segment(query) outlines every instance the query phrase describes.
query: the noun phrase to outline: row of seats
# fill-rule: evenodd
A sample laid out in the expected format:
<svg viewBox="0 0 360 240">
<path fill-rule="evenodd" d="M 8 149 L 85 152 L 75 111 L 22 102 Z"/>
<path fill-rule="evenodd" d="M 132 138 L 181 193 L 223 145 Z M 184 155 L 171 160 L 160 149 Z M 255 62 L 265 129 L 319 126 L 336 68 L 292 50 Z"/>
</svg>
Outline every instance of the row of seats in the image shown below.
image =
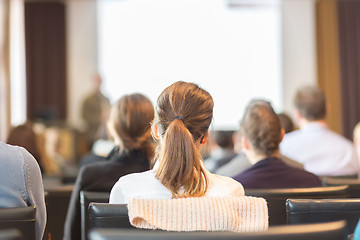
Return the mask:
<svg viewBox="0 0 360 240">
<path fill-rule="evenodd" d="M 341 221 L 339 222 L 326 223 L 320 224 L 316 224 L 297 226 L 287 226 L 271 227 L 268 231 L 262 232 L 241 233 L 223 232 L 177 232 L 155 231 L 123 230 L 125 229 L 98 229 L 90 233 L 90 240 L 119 240 L 117 239 L 126 240 L 166 240 L 170 239 L 175 240 L 181 240 L 185 239 L 190 240 L 215 240 L 219 239 L 226 240 L 304 240 L 308 239 L 315 240 L 339 240 L 343 239 L 345 222 Z"/>
<path fill-rule="evenodd" d="M 264 197 L 268 202 L 270 226 L 286 224 L 287 222 L 294 223 L 286 219 L 287 214 L 285 206 L 285 202 L 287 198 L 297 199 L 301 198 L 310 199 L 328 199 L 335 198 L 337 199 L 349 197 L 356 193 L 355 189 L 360 186 L 359 180 L 337 179 L 332 179 L 330 178 L 325 181 L 330 185 L 336 185 L 345 182 L 352 183 L 348 186 L 334 186 L 315 188 L 281 189 L 268 189 L 246 190 L 246 195 Z M 61 188 L 47 190 L 46 199 L 48 218 L 48 220 L 44 239 L 54 239 L 52 240 L 62 239 L 63 233 L 63 228 L 67 210 L 69 199 L 71 195 L 72 187 L 63 187 Z M 83 192 L 81 193 L 82 229 L 82 240 L 86 240 L 90 227 L 90 220 L 88 208 L 90 202 L 107 203 L 109 199 L 109 193 Z M 107 226 L 96 222 L 95 227 L 103 227 Z M 360 216 L 359 212 L 354 211 L 353 217 Z M 0 217 L 0 228 L 6 228 L 2 222 Z M 353 230 L 355 224 L 355 219 L 349 228 Z M 129 225 L 127 218 L 125 222 Z M 346 232 L 351 232 L 350 230 L 346 230 Z M 33 236 L 30 234 L 26 236 Z M 113 212 L 112 209 L 109 213 Z"/>
<path fill-rule="evenodd" d="M 353 233 L 360 217 L 360 199 L 318 199 L 320 200 L 312 199 L 286 199 L 287 224 L 290 225 L 328 222 L 346 220 L 346 223 L 344 231 L 344 236 L 348 236 Z M 100 228 L 126 229 L 133 228 L 129 222 L 127 209 L 127 205 L 121 204 L 95 203 L 90 203 L 89 208 L 91 227 L 92 230 Z"/>
<path fill-rule="evenodd" d="M 145 231 L 136 229 L 130 230 L 131 226 L 128 221 L 126 205 L 112 205 L 105 203 L 92 203 L 90 206 L 90 214 L 93 230 L 90 235 L 90 240 L 110 240 L 121 239 L 126 240 L 157 239 L 161 240 L 170 239 L 195 239 L 200 240 L 223 239 L 274 240 L 291 239 L 295 240 L 306 239 L 318 240 L 322 239 L 335 240 L 340 240 L 347 236 L 345 229 L 345 221 L 342 221 L 320 224 L 272 227 L 271 226 L 267 232 L 245 233 L 217 232 L 182 232 L 150 231 Z M 35 208 L 14 208 L 0 211 L 0 217 L 8 216 L 14 216 L 12 225 L 10 219 L 8 221 L 10 229 L 15 226 L 20 230 L 0 230 L 0 240 L 4 240 L 35 239 L 35 219 L 34 221 Z M 106 229 L 101 229 L 101 227 L 106 227 Z"/>
<path fill-rule="evenodd" d="M 253 196 L 263 197 L 267 200 L 269 209 L 269 214 L 270 226 L 286 224 L 286 212 L 285 203 L 286 199 L 291 198 L 325 199 L 334 198 L 345 198 L 351 196 L 353 187 L 360 184 L 359 180 L 349 180 L 354 184 L 349 186 L 334 186 L 314 188 L 281 189 L 262 189 L 252 190 L 250 189 L 246 191 L 246 195 Z M 82 192 L 81 195 L 82 228 L 82 240 L 87 240 L 87 234 L 89 231 L 90 226 L 89 213 L 87 210 L 90 202 L 108 203 L 109 193 Z M 334 179 L 337 181 L 335 185 L 340 184 L 340 181 L 349 181 L 345 179 Z"/>
<path fill-rule="evenodd" d="M 327 220 L 329 221 L 347 219 L 348 223 L 345 231 L 347 235 L 352 233 L 360 216 L 360 199 L 353 199 L 345 198 L 348 194 L 348 185 L 343 186 L 326 187 L 312 188 L 282 189 L 269 189 L 247 190 L 246 195 L 266 198 L 268 205 L 270 226 L 300 223 L 321 222 Z M 131 227 L 128 218 L 126 205 L 119 205 L 107 204 L 108 198 L 108 193 L 98 193 L 81 191 L 82 207 L 82 213 L 88 212 L 89 216 L 83 214 L 82 218 L 86 220 L 82 229 L 83 235 L 83 239 L 87 239 L 87 235 L 91 225 L 91 229 L 98 228 L 127 228 Z M 296 200 L 300 198 L 305 198 L 313 200 Z M 305 217 L 303 210 L 306 209 Z M 325 205 L 321 208 L 319 208 L 320 205 Z M 87 206 L 90 206 L 87 212 Z M 327 218 L 330 214 L 332 217 Z M 87 221 L 91 220 L 91 224 Z M 310 211 L 312 208 L 314 211 Z"/>
</svg>

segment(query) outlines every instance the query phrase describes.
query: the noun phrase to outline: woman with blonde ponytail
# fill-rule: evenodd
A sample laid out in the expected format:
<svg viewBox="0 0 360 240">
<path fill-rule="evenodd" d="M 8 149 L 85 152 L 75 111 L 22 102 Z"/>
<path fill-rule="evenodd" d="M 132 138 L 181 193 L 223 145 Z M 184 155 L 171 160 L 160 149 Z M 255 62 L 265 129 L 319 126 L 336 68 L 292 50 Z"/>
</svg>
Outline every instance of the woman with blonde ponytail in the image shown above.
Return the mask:
<svg viewBox="0 0 360 240">
<path fill-rule="evenodd" d="M 136 198 L 144 198 L 163 199 L 210 196 L 214 197 L 237 196 L 244 196 L 244 191 L 242 185 L 230 178 L 212 174 L 205 169 L 200 152 L 201 147 L 207 142 L 209 135 L 208 130 L 213 117 L 213 99 L 209 93 L 195 84 L 183 82 L 179 81 L 166 88 L 161 94 L 158 99 L 155 114 L 155 118 L 152 124 L 152 133 L 159 143 L 155 153 L 153 169 L 145 172 L 130 174 L 120 178 L 113 188 L 110 195 L 110 203 L 128 203 L 129 199 Z"/>
</svg>

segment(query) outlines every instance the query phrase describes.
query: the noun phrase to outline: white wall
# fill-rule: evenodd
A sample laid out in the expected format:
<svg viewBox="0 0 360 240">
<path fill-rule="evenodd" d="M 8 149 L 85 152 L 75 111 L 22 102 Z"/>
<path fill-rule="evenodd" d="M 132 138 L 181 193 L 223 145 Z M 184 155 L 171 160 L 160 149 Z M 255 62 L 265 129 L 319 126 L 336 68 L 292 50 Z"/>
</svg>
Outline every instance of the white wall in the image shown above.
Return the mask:
<svg viewBox="0 0 360 240">
<path fill-rule="evenodd" d="M 24 9 L 24 0 L 12 0 L 10 10 L 10 58 L 11 96 L 11 125 L 16 126 L 22 124 L 26 122 L 26 73 L 25 52 Z"/>
<path fill-rule="evenodd" d="M 283 106 L 285 111 L 291 114 L 294 112 L 293 101 L 293 97 L 297 89 L 302 86 L 317 83 L 316 60 L 315 12 L 315 0 L 281 0 L 282 22 L 282 29 L 283 87 Z M 93 74 L 97 71 L 97 37 L 96 0 L 67 0 L 67 33 L 68 85 L 68 123 L 77 127 L 81 127 L 82 123 L 80 114 L 81 106 L 81 102 L 85 95 L 91 91 Z"/>
<path fill-rule="evenodd" d="M 68 123 L 73 126 L 81 128 L 82 126 L 81 113 L 81 104 L 83 99 L 93 88 L 93 77 L 97 70 L 97 21 L 96 0 L 67 0 L 66 4 L 67 36 L 67 68 L 68 90 Z"/>
<path fill-rule="evenodd" d="M 315 15 L 315 0 L 282 0 L 282 46 L 283 52 L 282 56 L 283 60 L 283 102 L 284 110 L 290 114 L 294 114 L 293 98 L 298 88 L 307 85 L 313 85 L 317 84 L 317 70 L 316 47 L 316 37 L 315 26 L 316 22 Z"/>
</svg>

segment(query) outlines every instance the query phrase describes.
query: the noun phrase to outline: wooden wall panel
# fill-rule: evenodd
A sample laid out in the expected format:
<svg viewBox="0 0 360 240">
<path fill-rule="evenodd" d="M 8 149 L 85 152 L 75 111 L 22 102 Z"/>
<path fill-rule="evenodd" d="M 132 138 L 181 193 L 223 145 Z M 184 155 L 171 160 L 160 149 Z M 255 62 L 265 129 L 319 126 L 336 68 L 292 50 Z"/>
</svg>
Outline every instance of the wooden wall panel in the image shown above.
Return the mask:
<svg viewBox="0 0 360 240">
<path fill-rule="evenodd" d="M 318 80 L 319 86 L 325 93 L 328 105 L 327 122 L 330 128 L 342 135 L 341 100 L 340 66 L 339 59 L 338 24 L 337 5 L 337 0 L 318 0 L 316 6 L 316 25 L 317 47 Z"/>
<path fill-rule="evenodd" d="M 66 98 L 67 100 L 66 87 L 66 45 L 65 12 L 65 4 L 61 2 L 44 1 L 25 2 L 25 28 L 26 50 L 27 95 L 27 118 L 33 120 L 40 116 L 54 120 L 65 120 L 67 111 Z"/>
<path fill-rule="evenodd" d="M 360 46 L 360 0 L 338 0 L 339 37 L 341 72 L 342 107 L 343 125 L 344 135 L 351 139 L 353 134 L 353 130 L 357 122 L 360 122 Z"/>
</svg>

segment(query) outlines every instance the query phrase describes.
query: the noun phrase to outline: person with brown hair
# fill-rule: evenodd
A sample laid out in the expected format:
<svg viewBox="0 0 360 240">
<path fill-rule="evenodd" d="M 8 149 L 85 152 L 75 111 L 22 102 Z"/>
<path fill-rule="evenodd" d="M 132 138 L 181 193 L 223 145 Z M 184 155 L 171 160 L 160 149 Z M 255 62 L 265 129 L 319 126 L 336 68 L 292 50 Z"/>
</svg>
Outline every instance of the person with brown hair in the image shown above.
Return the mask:
<svg viewBox="0 0 360 240">
<path fill-rule="evenodd" d="M 262 100 L 251 101 L 245 112 L 240 126 L 242 146 L 247 157 L 254 165 L 245 170 L 233 178 L 238 181 L 246 188 L 283 188 L 310 187 L 321 186 L 321 183 L 317 176 L 301 169 L 289 166 L 281 159 L 281 155 L 279 149 L 279 145 L 284 135 L 284 131 L 277 115 L 274 111 L 270 103 Z"/>
<path fill-rule="evenodd" d="M 11 145 L 19 146 L 25 148 L 35 159 L 38 163 L 42 173 L 43 173 L 44 167 L 42 166 L 42 162 L 41 155 L 39 150 L 37 136 L 34 130 L 33 131 L 33 127 L 32 123 L 28 122 L 27 123 L 19 125 L 13 128 L 12 129 L 7 139 L 7 143 Z"/>
<path fill-rule="evenodd" d="M 357 176 L 360 171 L 359 160 L 354 146 L 351 141 L 332 131 L 327 127 L 326 120 L 326 114 L 327 108 L 325 95 L 320 88 L 311 86 L 299 89 L 296 94 L 295 98 L 296 114 L 297 120 L 300 130 L 294 131 L 285 135 L 284 140 L 280 146 L 282 154 L 304 164 L 304 168 L 308 171 L 320 176 Z"/>
<path fill-rule="evenodd" d="M 129 199 L 138 198 L 167 199 L 176 198 L 197 197 L 210 196 L 214 197 L 235 196 L 244 196 L 244 191 L 242 185 L 230 178 L 212 174 L 206 170 L 200 152 L 201 147 L 207 142 L 209 135 L 208 130 L 213 117 L 213 99 L 209 93 L 195 84 L 179 81 L 166 88 L 157 99 L 156 116 L 152 126 L 153 134 L 160 142 L 156 150 L 153 169 L 145 172 L 126 175 L 120 178 L 113 188 L 110 195 L 110 203 L 128 203 Z"/>
<path fill-rule="evenodd" d="M 74 189 L 71 197 L 64 229 L 64 240 L 77 239 L 81 239 L 81 229 L 80 225 L 81 221 L 80 210 L 80 191 L 86 191 L 109 192 L 118 179 L 122 176 L 131 173 L 144 171 L 150 169 L 150 163 L 154 153 L 154 145 L 151 138 L 151 122 L 154 117 L 154 108 L 150 100 L 141 94 L 132 94 L 121 97 L 114 105 L 111 110 L 107 126 L 110 134 L 113 138 L 116 146 L 103 162 L 99 162 L 86 165 L 81 168 L 75 183 Z"/>
</svg>

